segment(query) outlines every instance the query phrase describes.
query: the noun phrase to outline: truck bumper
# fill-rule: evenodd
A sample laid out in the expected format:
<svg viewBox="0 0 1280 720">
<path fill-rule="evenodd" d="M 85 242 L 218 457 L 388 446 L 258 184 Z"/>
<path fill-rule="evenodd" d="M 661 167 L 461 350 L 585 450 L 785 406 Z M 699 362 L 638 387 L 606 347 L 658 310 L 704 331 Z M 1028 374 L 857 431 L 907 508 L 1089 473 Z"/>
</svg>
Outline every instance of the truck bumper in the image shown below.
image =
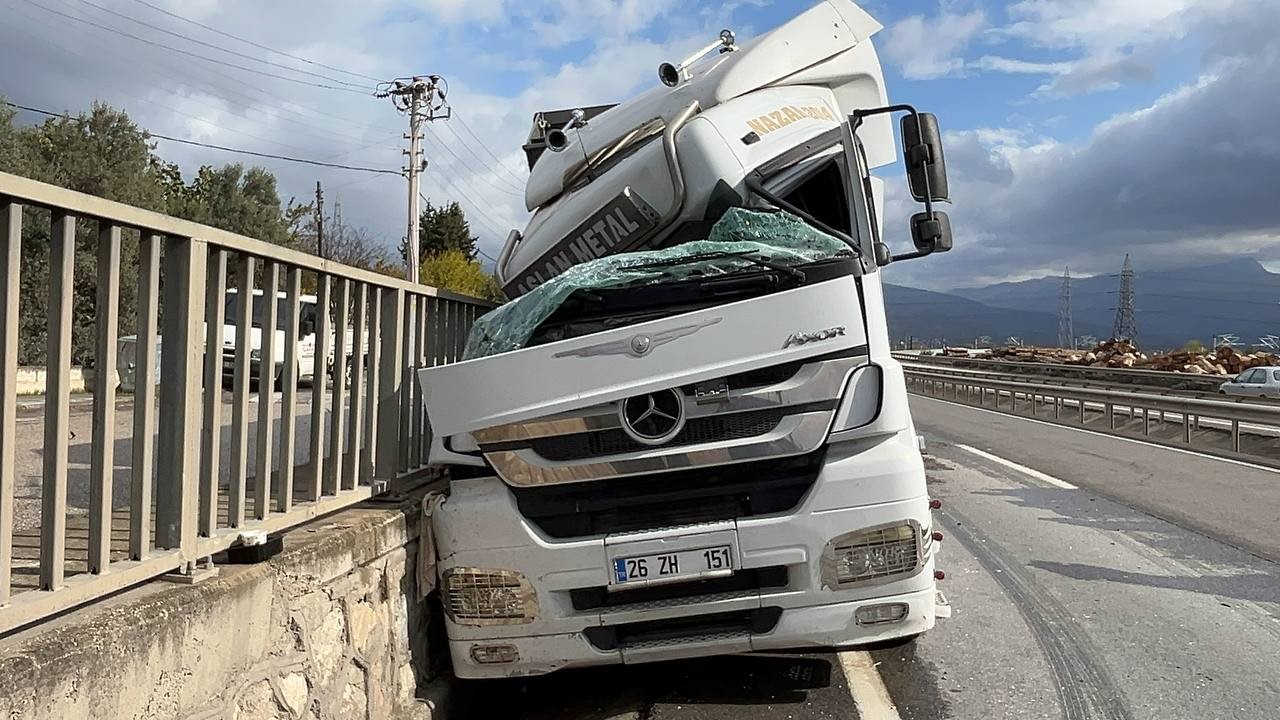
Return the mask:
<svg viewBox="0 0 1280 720">
<path fill-rule="evenodd" d="M 933 527 L 916 438 L 909 430 L 893 437 L 833 444 L 816 482 L 797 508 L 788 513 L 650 531 L 564 540 L 547 537 L 518 512 L 512 492 L 496 478 L 455 481 L 451 497 L 438 508 L 433 518 L 442 575 L 456 568 L 495 569 L 518 573 L 526 585 L 528 613 L 523 619 L 497 624 L 454 616 L 448 584 L 441 583 L 454 672 L 460 678 L 492 678 L 543 674 L 566 668 L 655 661 L 730 653 L 851 647 L 919 634 L 933 627 L 935 614 L 934 556 L 940 544 L 931 541 Z M 786 578 L 763 586 L 628 602 L 627 590 L 603 591 L 610 583 L 609 559 L 619 544 L 635 543 L 640 552 L 656 543 L 673 550 L 691 549 L 722 542 L 733 544 L 736 572 L 753 571 Z M 919 529 L 919 562 L 899 573 L 862 582 L 840 583 L 833 578 L 832 541 L 854 532 L 905 523 Z M 896 603 L 906 610 L 900 619 L 879 624 L 860 624 L 857 613 L 860 608 Z M 583 590 L 611 598 L 607 603 L 583 603 Z"/>
</svg>

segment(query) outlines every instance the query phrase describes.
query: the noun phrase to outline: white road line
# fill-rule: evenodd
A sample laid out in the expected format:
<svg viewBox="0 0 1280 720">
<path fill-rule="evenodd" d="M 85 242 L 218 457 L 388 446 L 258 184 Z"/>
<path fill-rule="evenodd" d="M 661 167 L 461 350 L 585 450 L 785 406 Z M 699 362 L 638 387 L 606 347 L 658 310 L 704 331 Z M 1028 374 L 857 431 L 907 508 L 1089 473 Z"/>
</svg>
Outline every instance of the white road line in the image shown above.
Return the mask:
<svg viewBox="0 0 1280 720">
<path fill-rule="evenodd" d="M 900 717 L 876 668 L 868 653 L 864 651 L 846 651 L 838 653 L 842 669 L 848 684 L 849 691 L 857 708 L 860 720 L 900 720 Z"/>
<path fill-rule="evenodd" d="M 1073 490 L 1078 489 L 1078 487 L 1070 483 L 1020 464 L 967 445 L 957 443 L 954 446 L 992 462 L 1004 466 L 1031 477 L 1059 488 Z"/>
<path fill-rule="evenodd" d="M 995 415 L 1006 418 L 1014 419 L 1069 431 L 1082 433 L 1168 451 L 1246 467 L 1267 472 L 1280 474 L 1280 469 L 1195 451 L 1092 430 L 1001 412 L 943 399 L 911 393 L 914 397 Z"/>
</svg>

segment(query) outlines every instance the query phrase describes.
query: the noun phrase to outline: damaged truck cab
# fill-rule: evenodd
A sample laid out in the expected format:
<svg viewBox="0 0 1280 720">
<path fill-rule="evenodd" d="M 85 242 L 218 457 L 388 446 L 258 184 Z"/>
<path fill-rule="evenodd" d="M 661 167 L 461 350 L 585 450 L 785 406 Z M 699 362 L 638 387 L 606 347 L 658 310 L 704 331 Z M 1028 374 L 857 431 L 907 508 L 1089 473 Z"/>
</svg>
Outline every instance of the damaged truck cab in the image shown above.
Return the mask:
<svg viewBox="0 0 1280 720">
<path fill-rule="evenodd" d="M 741 47 L 731 32 L 681 65 L 662 64 L 655 88 L 617 106 L 538 116 L 529 146 L 528 227 L 509 238 L 496 267 L 511 301 L 475 323 L 463 362 L 425 369 L 419 375 L 433 433 L 431 460 L 452 467 L 449 494 L 432 511 L 441 593 L 455 673 L 463 679 L 538 674 L 564 668 L 728 653 L 849 647 L 912 638 L 935 624 L 937 534 L 900 366 L 890 356 L 879 267 L 950 248 L 950 224 L 931 204 L 948 196 L 936 121 L 905 106 L 888 106 L 881 69 L 870 38 L 881 26 L 848 0 L 827 0 Z M 910 220 L 915 252 L 892 257 L 880 235 L 884 183 L 869 172 L 897 161 L 892 112 L 903 112 L 902 139 L 910 190 L 925 209 Z"/>
</svg>

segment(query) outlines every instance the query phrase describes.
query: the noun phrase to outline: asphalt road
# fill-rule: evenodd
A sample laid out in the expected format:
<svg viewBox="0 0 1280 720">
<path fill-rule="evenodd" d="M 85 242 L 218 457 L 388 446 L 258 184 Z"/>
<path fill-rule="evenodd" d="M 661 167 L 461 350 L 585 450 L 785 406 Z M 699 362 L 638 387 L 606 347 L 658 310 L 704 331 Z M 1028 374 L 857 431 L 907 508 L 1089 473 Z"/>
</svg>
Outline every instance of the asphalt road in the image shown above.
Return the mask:
<svg viewBox="0 0 1280 720">
<path fill-rule="evenodd" d="M 944 502 L 938 518 L 945 538 L 939 566 L 948 574 L 942 585 L 954 614 L 913 644 L 896 650 L 809 656 L 743 656 L 555 674 L 541 678 L 461 684 L 452 697 L 453 717 L 594 720 L 669 718 L 675 720 L 852 718 L 894 720 L 972 719 L 1153 720 L 1273 719 L 1280 710 L 1280 567 L 1264 558 L 1277 548 L 1264 537 L 1252 537 L 1269 511 L 1280 510 L 1280 474 L 915 397 L 911 398 L 918 429 L 928 437 L 927 467 L 934 494 Z M 885 703 L 855 670 L 861 664 L 888 693 Z"/>
</svg>

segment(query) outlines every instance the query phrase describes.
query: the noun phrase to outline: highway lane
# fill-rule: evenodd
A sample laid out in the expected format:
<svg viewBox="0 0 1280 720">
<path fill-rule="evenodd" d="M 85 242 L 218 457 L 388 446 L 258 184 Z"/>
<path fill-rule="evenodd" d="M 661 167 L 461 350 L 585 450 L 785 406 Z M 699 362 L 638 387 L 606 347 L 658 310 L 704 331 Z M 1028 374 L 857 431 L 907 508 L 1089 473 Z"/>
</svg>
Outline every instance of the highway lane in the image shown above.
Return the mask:
<svg viewBox="0 0 1280 720">
<path fill-rule="evenodd" d="M 1192 452 L 1157 447 L 1137 441 L 1052 425 L 912 394 L 911 405 L 918 432 L 964 443 L 982 449 L 994 448 L 997 455 L 1059 477 L 1074 484 L 1100 492 L 1113 499 L 1275 561 L 1280 561 L 1280 536 L 1273 532 L 1280 507 L 1280 471 L 1221 460 Z"/>
</svg>

